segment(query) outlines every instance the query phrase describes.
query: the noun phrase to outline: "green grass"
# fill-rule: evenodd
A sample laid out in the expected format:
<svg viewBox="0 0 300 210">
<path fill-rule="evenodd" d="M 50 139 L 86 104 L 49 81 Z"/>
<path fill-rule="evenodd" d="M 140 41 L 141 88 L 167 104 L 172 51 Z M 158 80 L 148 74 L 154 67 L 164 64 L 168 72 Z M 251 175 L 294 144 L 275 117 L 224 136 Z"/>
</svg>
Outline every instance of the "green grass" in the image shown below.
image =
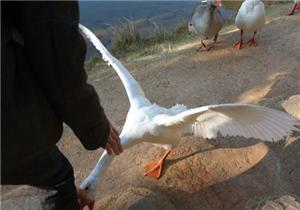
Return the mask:
<svg viewBox="0 0 300 210">
<path fill-rule="evenodd" d="M 125 57 L 129 55 L 135 54 L 137 56 L 146 56 L 154 54 L 159 52 L 165 48 L 160 45 L 172 42 L 176 42 L 188 37 L 189 35 L 187 29 L 187 21 L 183 21 L 177 24 L 175 28 L 171 31 L 166 32 L 160 26 L 155 23 L 153 30 L 149 32 L 152 35 L 143 38 L 138 28 L 135 27 L 133 21 L 128 20 L 124 23 L 116 27 L 113 39 L 113 43 L 110 49 L 112 53 L 116 56 L 120 58 Z"/>
<path fill-rule="evenodd" d="M 97 56 L 93 56 L 92 58 L 88 59 L 85 63 L 85 69 L 89 70 L 89 71 L 93 68 L 100 64 L 101 60 L 102 60 L 101 57 Z"/>
<path fill-rule="evenodd" d="M 142 42 L 142 38 L 139 31 L 136 26 L 134 22 L 128 19 L 126 19 L 126 23 L 121 24 L 113 27 L 113 33 L 114 35 L 112 39 L 113 41 L 111 49 L 112 53 L 116 55 L 121 55 L 124 53 L 126 53 L 126 49 L 130 49 L 132 47 L 139 46 Z"/>
</svg>

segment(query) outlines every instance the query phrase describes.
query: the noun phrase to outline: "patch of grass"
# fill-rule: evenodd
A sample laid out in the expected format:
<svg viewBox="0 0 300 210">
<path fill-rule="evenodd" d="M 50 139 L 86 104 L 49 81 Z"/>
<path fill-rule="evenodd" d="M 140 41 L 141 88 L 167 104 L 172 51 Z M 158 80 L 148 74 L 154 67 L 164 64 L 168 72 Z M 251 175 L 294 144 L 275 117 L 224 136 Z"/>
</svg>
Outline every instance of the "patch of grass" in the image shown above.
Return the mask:
<svg viewBox="0 0 300 210">
<path fill-rule="evenodd" d="M 98 65 L 101 63 L 102 63 L 102 61 L 101 57 L 97 56 L 94 56 L 92 57 L 86 61 L 85 62 L 85 66 L 84 66 L 86 71 L 89 72 L 93 71 L 97 66 Z"/>
<path fill-rule="evenodd" d="M 171 48 L 169 47 L 166 48 L 166 44 L 170 46 L 170 45 L 180 41 L 189 37 L 187 26 L 187 21 L 182 21 L 177 24 L 172 31 L 166 31 L 160 26 L 154 22 L 153 25 L 154 25 L 153 30 L 148 32 L 150 35 L 142 37 L 140 32 L 135 26 L 134 22 L 127 19 L 127 21 L 119 26 L 115 26 L 115 35 L 113 38 L 113 43 L 111 47 L 111 50 L 114 55 L 118 57 L 126 57 L 130 56 L 135 55 L 134 57 L 139 56 L 146 56 L 158 53 L 165 50 Z"/>
<path fill-rule="evenodd" d="M 112 40 L 113 40 L 112 47 L 111 49 L 114 54 L 119 55 L 125 53 L 126 53 L 126 49 L 140 45 L 142 41 L 141 35 L 134 22 L 128 19 L 124 19 L 127 21 L 125 23 L 115 26 L 113 26 L 114 36 Z"/>
<path fill-rule="evenodd" d="M 278 1 L 280 2 L 268 2 L 268 3 L 265 8 L 266 9 L 266 13 L 267 19 L 268 19 L 279 16 L 284 15 L 289 11 L 291 10 L 294 3 L 290 1 L 282 2 Z"/>
<path fill-rule="evenodd" d="M 235 16 L 229 16 L 225 21 L 223 28 L 224 26 L 224 28 L 230 26 L 234 25 L 235 23 Z"/>
<path fill-rule="evenodd" d="M 237 11 L 240 7 L 243 2 L 242 0 L 241 1 L 237 0 L 231 1 L 233 0 L 229 0 L 225 1 L 222 1 L 222 5 L 227 9 L 229 10 L 233 10 Z"/>
<path fill-rule="evenodd" d="M 150 41 L 154 43 L 157 42 L 161 42 L 165 40 L 166 38 L 167 33 L 163 30 L 161 26 L 160 26 L 155 22 L 153 22 L 154 28 L 152 34 L 153 35 L 148 38 L 152 40 Z"/>
</svg>

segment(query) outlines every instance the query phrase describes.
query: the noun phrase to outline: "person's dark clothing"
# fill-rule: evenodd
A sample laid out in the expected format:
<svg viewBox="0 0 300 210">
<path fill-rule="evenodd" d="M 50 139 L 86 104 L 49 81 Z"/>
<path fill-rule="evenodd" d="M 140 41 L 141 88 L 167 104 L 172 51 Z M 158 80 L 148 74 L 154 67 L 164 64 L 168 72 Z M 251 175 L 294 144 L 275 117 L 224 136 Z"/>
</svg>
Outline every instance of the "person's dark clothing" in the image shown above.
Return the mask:
<svg viewBox="0 0 300 210">
<path fill-rule="evenodd" d="M 38 160 L 50 152 L 61 136 L 64 122 L 70 126 L 86 149 L 94 149 L 105 146 L 110 130 L 110 125 L 101 106 L 94 88 L 86 83 L 87 76 L 83 68 L 86 48 L 84 40 L 78 31 L 79 15 L 77 2 L 1 2 L 1 92 L 2 96 L 1 105 L 1 139 L 1 157 L 2 161 L 1 184 L 21 184 L 42 185 L 51 187 L 63 180 L 51 176 L 52 169 L 47 167 L 49 159 Z M 36 161 L 42 161 L 40 165 L 33 167 L 30 172 L 28 167 Z M 53 163 L 62 164 L 60 158 L 54 158 Z M 44 169 L 39 168 L 44 164 Z"/>
<path fill-rule="evenodd" d="M 58 149 L 56 146 L 52 146 L 47 153 L 40 155 L 32 162 L 26 163 L 26 170 L 16 170 L 17 173 L 16 178 L 34 186 L 42 190 L 38 192 L 41 201 L 41 205 L 43 210 L 51 210 L 55 209 L 60 210 L 79 210 L 79 204 L 77 200 L 76 189 L 74 182 L 74 178 L 72 166 L 62 153 Z"/>
</svg>

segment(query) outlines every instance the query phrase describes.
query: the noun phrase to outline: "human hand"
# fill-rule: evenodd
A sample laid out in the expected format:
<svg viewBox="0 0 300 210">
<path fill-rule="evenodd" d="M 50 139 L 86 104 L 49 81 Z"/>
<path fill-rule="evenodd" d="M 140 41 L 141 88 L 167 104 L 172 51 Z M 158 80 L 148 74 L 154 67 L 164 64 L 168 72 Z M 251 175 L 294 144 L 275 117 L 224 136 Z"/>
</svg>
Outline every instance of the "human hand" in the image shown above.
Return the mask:
<svg viewBox="0 0 300 210">
<path fill-rule="evenodd" d="M 123 150 L 121 145 L 118 131 L 111 125 L 111 129 L 106 146 L 105 148 L 108 154 L 111 155 L 114 153 L 115 155 L 119 155 Z"/>
</svg>

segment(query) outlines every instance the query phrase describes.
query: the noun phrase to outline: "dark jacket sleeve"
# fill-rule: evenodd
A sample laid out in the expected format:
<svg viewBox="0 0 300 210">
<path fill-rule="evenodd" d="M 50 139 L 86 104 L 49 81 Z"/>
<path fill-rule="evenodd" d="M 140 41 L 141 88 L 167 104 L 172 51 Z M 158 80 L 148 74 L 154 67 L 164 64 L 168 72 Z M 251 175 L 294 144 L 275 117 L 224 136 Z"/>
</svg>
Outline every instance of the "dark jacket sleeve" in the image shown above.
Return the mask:
<svg viewBox="0 0 300 210">
<path fill-rule="evenodd" d="M 24 37 L 24 46 L 29 59 L 33 67 L 34 74 L 45 92 L 49 101 L 59 118 L 71 127 L 86 149 L 95 149 L 101 146 L 105 147 L 110 130 L 110 125 L 100 104 L 99 99 L 95 90 L 91 85 L 87 84 L 87 76 L 84 67 L 84 62 L 86 49 L 85 42 L 78 30 L 79 17 L 78 6 L 77 2 L 25 2 L 20 16 L 22 20 L 20 30 Z"/>
</svg>

